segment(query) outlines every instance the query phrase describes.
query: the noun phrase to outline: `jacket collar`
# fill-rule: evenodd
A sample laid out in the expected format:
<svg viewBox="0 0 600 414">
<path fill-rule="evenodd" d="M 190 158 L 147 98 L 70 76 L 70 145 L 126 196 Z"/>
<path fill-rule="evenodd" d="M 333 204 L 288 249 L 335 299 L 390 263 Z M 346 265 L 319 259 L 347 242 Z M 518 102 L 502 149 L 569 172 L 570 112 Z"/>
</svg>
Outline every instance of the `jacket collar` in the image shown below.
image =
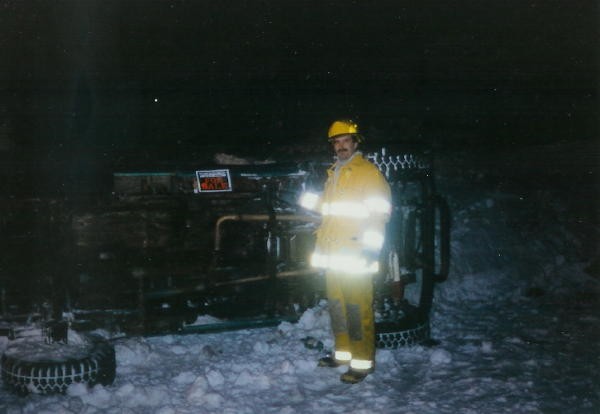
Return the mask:
<svg viewBox="0 0 600 414">
<path fill-rule="evenodd" d="M 330 167 L 328 171 L 329 173 L 333 173 L 338 166 L 341 168 L 347 167 L 350 168 L 352 164 L 356 163 L 358 160 L 363 158 L 362 156 L 362 152 L 360 151 L 356 151 L 351 157 L 350 159 L 349 159 L 345 162 L 343 164 L 338 161 L 337 161 Z"/>
</svg>

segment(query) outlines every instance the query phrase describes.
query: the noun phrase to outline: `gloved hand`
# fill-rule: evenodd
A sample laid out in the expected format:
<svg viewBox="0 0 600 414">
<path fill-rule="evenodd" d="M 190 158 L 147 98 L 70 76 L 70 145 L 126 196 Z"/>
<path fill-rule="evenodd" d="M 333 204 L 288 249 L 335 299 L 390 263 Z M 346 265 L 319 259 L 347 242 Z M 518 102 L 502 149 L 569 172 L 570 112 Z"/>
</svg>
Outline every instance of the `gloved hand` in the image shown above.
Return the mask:
<svg viewBox="0 0 600 414">
<path fill-rule="evenodd" d="M 319 195 L 313 192 L 307 191 L 302 193 L 300 197 L 299 196 L 298 204 L 304 208 L 310 210 L 315 210 L 319 201 Z"/>
</svg>

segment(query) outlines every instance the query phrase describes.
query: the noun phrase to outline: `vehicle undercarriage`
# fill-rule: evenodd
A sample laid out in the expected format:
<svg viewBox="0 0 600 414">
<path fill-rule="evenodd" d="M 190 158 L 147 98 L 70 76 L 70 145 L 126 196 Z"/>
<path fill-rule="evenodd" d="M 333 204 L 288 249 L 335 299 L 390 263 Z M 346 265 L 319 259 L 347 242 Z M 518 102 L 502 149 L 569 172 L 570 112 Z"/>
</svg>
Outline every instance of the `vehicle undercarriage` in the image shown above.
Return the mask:
<svg viewBox="0 0 600 414">
<path fill-rule="evenodd" d="M 183 333 L 257 326 L 297 319 L 306 308 L 313 306 L 324 297 L 323 277 L 307 263 L 319 217 L 300 208 L 295 202 L 302 189 L 322 183 L 326 166 L 307 162 L 252 165 L 219 165 L 199 166 L 186 170 L 124 170 L 114 172 L 112 193 L 101 197 L 76 198 L 56 197 L 6 200 L 3 215 L 4 255 L 0 277 L 2 322 L 0 328 L 6 333 L 23 322 L 65 321 L 73 328 L 87 330 L 101 327 L 110 331 L 132 334 Z M 445 201 L 435 191 L 431 153 L 423 151 L 382 150 L 367 155 L 387 177 L 393 193 L 393 212 L 387 231 L 387 242 L 381 257 L 382 269 L 375 279 L 378 346 L 390 348 L 429 339 L 429 314 L 433 297 L 433 285 L 447 278 L 449 259 L 449 213 Z M 193 324 L 199 315 L 212 315 L 219 323 L 204 325 Z"/>
</svg>

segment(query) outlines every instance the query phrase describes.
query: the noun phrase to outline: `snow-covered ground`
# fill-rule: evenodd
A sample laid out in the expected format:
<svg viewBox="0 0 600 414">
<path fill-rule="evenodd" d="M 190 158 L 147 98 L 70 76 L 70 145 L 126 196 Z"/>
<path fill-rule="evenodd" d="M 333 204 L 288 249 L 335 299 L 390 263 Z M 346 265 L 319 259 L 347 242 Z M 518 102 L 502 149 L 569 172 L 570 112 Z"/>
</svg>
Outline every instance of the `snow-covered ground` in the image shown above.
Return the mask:
<svg viewBox="0 0 600 414">
<path fill-rule="evenodd" d="M 297 324 L 283 323 L 277 327 L 212 334 L 114 339 L 117 357 L 117 376 L 113 386 L 88 388 L 72 385 L 67 395 L 17 397 L 0 390 L 0 412 L 11 413 L 367 413 L 600 413 L 600 320 L 598 246 L 597 182 L 586 177 L 588 166 L 580 166 L 569 172 L 563 164 L 561 175 L 552 170 L 523 176 L 529 168 L 497 170 L 499 165 L 465 156 L 442 160 L 438 173 L 438 190 L 449 199 L 453 214 L 451 272 L 448 281 L 437 286 L 432 315 L 432 336 L 441 342 L 436 346 L 377 351 L 377 371 L 357 386 L 339 382 L 341 370 L 316 367 L 320 351 L 306 346 L 302 340 L 308 336 L 322 341 L 326 348 L 332 346 L 326 303 L 308 310 Z M 533 150 L 529 155 L 533 161 L 541 155 Z M 8 341 L 0 338 L 0 351 Z"/>
</svg>

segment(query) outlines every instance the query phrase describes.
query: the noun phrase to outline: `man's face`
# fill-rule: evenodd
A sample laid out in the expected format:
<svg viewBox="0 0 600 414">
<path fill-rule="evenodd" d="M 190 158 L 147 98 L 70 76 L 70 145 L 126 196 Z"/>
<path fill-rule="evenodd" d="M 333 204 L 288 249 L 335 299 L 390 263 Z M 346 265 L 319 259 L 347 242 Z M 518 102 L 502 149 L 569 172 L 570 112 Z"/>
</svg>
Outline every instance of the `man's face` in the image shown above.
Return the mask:
<svg viewBox="0 0 600 414">
<path fill-rule="evenodd" d="M 343 135 L 332 139 L 332 143 L 334 151 L 337 155 L 338 159 L 343 161 L 348 159 L 357 151 L 358 143 L 354 141 L 351 135 Z"/>
</svg>

